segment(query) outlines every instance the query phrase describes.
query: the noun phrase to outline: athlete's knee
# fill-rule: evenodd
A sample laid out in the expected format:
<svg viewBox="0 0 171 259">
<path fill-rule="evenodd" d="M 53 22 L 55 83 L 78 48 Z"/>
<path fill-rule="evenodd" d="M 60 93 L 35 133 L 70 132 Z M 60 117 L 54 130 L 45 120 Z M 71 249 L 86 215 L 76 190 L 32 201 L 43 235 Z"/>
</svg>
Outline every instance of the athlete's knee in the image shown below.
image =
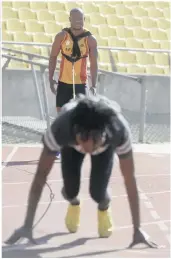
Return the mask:
<svg viewBox="0 0 171 259">
<path fill-rule="evenodd" d="M 107 191 L 103 192 L 99 189 L 98 188 L 94 188 L 92 185 L 90 188 L 90 193 L 91 197 L 95 202 L 99 204 L 99 208 L 102 209 L 103 209 L 107 208 L 110 202 L 110 197 Z"/>
<path fill-rule="evenodd" d="M 71 201 L 75 199 L 76 198 L 77 198 L 79 191 L 79 189 L 77 188 L 69 188 L 71 189 L 63 187 L 61 191 L 62 194 L 65 200 Z"/>
</svg>

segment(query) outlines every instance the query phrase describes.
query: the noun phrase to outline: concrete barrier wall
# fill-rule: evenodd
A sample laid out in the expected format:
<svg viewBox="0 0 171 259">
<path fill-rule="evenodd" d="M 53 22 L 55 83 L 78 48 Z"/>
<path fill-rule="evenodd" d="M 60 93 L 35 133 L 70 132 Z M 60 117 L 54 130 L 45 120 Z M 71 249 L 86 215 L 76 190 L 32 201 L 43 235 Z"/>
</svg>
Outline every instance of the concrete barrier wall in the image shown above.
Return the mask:
<svg viewBox="0 0 171 259">
<path fill-rule="evenodd" d="M 40 118 L 38 102 L 36 97 L 36 93 L 31 71 L 10 70 L 6 70 L 3 74 L 2 83 L 2 116 L 29 116 L 33 117 Z M 101 75 L 100 79 L 99 90 L 100 93 L 105 95 L 111 99 L 117 101 L 123 109 L 132 112 L 139 112 L 140 108 L 141 94 L 141 85 L 136 81 L 112 75 Z M 145 84 L 147 91 L 147 112 L 150 114 L 170 114 L 170 78 L 162 76 L 143 76 L 143 83 Z M 47 90 L 49 106 L 51 116 L 56 116 L 55 97 L 51 92 L 47 80 Z M 37 72 L 38 81 L 42 100 L 43 100 L 41 83 L 40 76 L 40 72 Z"/>
</svg>

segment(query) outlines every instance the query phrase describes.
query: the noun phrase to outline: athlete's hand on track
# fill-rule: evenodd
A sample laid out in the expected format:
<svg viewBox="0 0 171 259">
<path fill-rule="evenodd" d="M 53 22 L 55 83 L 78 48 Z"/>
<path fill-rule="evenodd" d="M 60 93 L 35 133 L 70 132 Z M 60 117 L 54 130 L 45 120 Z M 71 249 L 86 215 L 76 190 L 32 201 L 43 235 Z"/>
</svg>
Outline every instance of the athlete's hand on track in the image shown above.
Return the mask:
<svg viewBox="0 0 171 259">
<path fill-rule="evenodd" d="M 52 79 L 50 82 L 50 86 L 52 93 L 56 95 L 57 93 L 57 87 L 54 86 L 57 85 L 58 87 L 58 85 L 57 81 Z"/>
<path fill-rule="evenodd" d="M 27 238 L 32 244 L 36 244 L 35 240 L 33 238 L 32 233 L 32 229 L 29 229 L 24 226 L 21 227 L 14 231 L 14 233 L 3 243 L 10 245 L 14 244 L 18 241 L 23 238 Z"/>
<path fill-rule="evenodd" d="M 134 230 L 133 239 L 133 240 L 129 246 L 128 248 L 132 248 L 134 246 L 138 244 L 145 244 L 150 248 L 159 248 L 158 245 L 153 242 L 147 240 L 149 239 L 149 238 L 146 233 L 139 228 L 138 228 Z"/>
</svg>

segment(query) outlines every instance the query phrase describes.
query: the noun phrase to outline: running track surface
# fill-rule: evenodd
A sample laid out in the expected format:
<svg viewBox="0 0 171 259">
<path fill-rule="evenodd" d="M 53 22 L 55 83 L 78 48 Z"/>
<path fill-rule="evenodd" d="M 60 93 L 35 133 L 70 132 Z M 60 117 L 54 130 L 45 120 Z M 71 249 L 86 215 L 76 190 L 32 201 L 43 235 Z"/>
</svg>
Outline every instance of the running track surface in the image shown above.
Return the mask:
<svg viewBox="0 0 171 259">
<path fill-rule="evenodd" d="M 161 245 L 161 249 L 150 249 L 143 246 L 131 250 L 125 249 L 131 241 L 132 235 L 132 228 L 129 207 L 123 183 L 123 180 L 118 167 L 118 161 L 116 158 L 110 185 L 110 191 L 112 195 L 112 211 L 115 224 L 115 230 L 112 236 L 107 239 L 99 239 L 97 233 L 97 215 L 96 204 L 90 199 L 88 189 L 90 165 L 88 156 L 85 160 L 82 172 L 82 181 L 80 195 L 82 200 L 81 225 L 79 232 L 75 234 L 69 234 L 64 224 L 64 219 L 67 207 L 67 203 L 63 199 L 60 192 L 62 185 L 60 170 L 60 164 L 56 161 L 48 178 L 48 182 L 53 190 L 55 197 L 49 211 L 35 229 L 33 233 L 35 238 L 37 239 L 38 245 L 34 246 L 23 242 L 13 246 L 7 246 L 3 244 L 3 257 L 28 258 L 60 258 L 80 257 L 133 258 L 166 258 L 170 257 L 170 240 L 169 236 L 170 230 L 170 188 L 169 165 L 169 147 L 164 145 L 154 146 L 140 145 L 142 146 L 135 146 L 135 153 L 136 175 L 140 195 L 141 205 L 141 220 L 143 229 L 149 234 L 153 241 Z M 35 173 L 37 164 L 41 150 L 41 146 L 3 146 L 2 155 L 3 165 L 2 169 L 3 177 L 2 224 L 2 241 L 6 240 L 12 232 L 22 224 L 25 216 L 28 193 L 33 176 L 31 173 Z M 45 186 L 38 208 L 35 221 L 39 219 L 48 206 L 49 198 L 49 190 Z"/>
</svg>

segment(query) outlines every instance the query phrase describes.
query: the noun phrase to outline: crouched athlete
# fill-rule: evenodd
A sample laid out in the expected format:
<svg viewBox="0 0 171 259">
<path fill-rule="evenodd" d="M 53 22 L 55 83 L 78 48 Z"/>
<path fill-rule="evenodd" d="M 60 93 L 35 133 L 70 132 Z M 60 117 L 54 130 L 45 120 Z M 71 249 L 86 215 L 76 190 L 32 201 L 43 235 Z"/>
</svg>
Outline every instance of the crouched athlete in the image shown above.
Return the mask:
<svg viewBox="0 0 171 259">
<path fill-rule="evenodd" d="M 29 195 L 28 207 L 24 225 L 16 231 L 5 243 L 12 244 L 22 237 L 27 237 L 30 241 L 35 242 L 32 235 L 32 230 L 35 213 L 42 191 L 54 162 L 57 151 L 61 151 L 61 165 L 63 181 L 63 186 L 62 193 L 64 197 L 69 203 L 65 221 L 67 229 L 72 233 L 77 231 L 80 223 L 80 203 L 79 196 L 81 172 L 82 163 L 86 154 L 90 154 L 91 158 L 91 164 L 90 185 L 89 189 L 91 197 L 98 204 L 97 212 L 99 237 L 109 237 L 112 233 L 113 229 L 113 225 L 110 207 L 110 197 L 107 190 L 113 167 L 114 156 L 115 152 L 119 158 L 120 166 L 127 192 L 132 216 L 133 230 L 133 239 L 130 247 L 139 243 L 144 243 L 150 247 L 157 247 L 157 245 L 148 241 L 140 226 L 140 214 L 138 193 L 134 173 L 134 163 L 129 126 L 117 107 L 115 103 L 103 97 L 98 96 L 90 97 L 81 96 L 64 105 L 59 115 L 47 131 L 43 137 L 44 148 L 41 154 L 35 177 L 33 181 Z"/>
</svg>

